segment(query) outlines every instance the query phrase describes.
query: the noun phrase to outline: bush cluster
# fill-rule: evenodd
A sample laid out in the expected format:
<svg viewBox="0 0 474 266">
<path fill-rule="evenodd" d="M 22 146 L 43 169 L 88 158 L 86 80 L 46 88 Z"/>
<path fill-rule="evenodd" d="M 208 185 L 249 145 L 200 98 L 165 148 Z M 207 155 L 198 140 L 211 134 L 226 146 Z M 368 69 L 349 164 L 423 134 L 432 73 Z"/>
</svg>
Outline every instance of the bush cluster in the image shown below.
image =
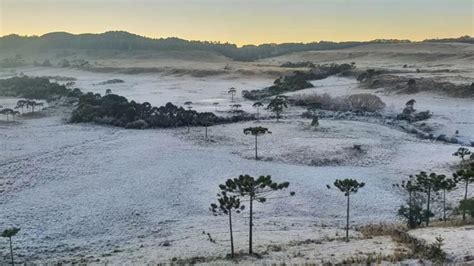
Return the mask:
<svg viewBox="0 0 474 266">
<path fill-rule="evenodd" d="M 338 111 L 367 112 L 377 112 L 381 110 L 386 106 L 384 102 L 377 96 L 372 94 L 355 94 L 347 96 L 336 97 L 332 97 L 328 94 L 318 94 L 314 94 L 306 95 L 297 95 L 292 97 L 291 100 L 294 105 L 307 107 L 311 109 L 319 109 L 333 111 Z"/>
<path fill-rule="evenodd" d="M 335 74 L 344 73 L 351 70 L 355 68 L 354 64 L 332 64 L 328 65 L 321 65 L 311 69 L 311 70 L 306 72 L 300 71 L 296 71 L 291 75 L 284 76 L 279 78 L 275 80 L 273 85 L 259 90 L 250 90 L 252 91 L 244 90 L 242 92 L 242 97 L 251 100 L 259 100 L 287 92 L 291 92 L 313 87 L 313 85 L 308 81 L 313 80 L 319 80 L 324 79 L 330 76 Z"/>
</svg>

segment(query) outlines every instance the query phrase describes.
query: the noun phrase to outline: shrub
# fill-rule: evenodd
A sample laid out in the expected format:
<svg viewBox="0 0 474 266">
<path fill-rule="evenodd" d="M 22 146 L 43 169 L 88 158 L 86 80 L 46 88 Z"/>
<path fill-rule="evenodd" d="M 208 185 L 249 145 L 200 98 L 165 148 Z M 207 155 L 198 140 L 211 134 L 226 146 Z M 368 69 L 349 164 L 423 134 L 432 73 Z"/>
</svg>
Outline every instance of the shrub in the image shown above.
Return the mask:
<svg viewBox="0 0 474 266">
<path fill-rule="evenodd" d="M 407 206 L 403 205 L 398 209 L 397 214 L 399 216 L 404 219 L 407 223 L 408 228 L 415 228 L 421 225 L 426 219 L 425 214 L 426 216 L 426 214 L 421 205 L 418 201 L 413 201 L 411 206 Z"/>
<path fill-rule="evenodd" d="M 333 111 L 339 111 L 346 112 L 344 111 L 361 112 L 377 112 L 382 110 L 386 106 L 384 102 L 377 96 L 372 94 L 355 94 L 347 96 L 336 97 L 332 97 L 326 93 L 321 95 L 319 94 L 312 94 L 306 95 L 302 94 L 293 96 L 291 100 L 294 105 L 301 106 L 306 106 L 315 109 L 319 109 Z"/>
<path fill-rule="evenodd" d="M 415 108 L 414 110 L 414 105 L 416 102 L 413 98 L 406 103 L 406 107 L 403 109 L 402 113 L 398 114 L 397 117 L 398 120 L 405 120 L 409 122 L 414 122 L 426 120 L 430 118 L 431 118 L 432 114 L 429 110 L 421 112 L 416 112 Z"/>
<path fill-rule="evenodd" d="M 471 199 L 464 199 L 460 201 L 459 209 L 460 211 L 468 213 L 473 219 L 474 217 L 474 198 L 469 198 Z"/>
<path fill-rule="evenodd" d="M 377 112 L 376 111 L 382 110 L 386 106 L 384 102 L 377 96 L 372 94 L 355 94 L 347 97 L 347 101 L 350 103 L 352 111 Z"/>
<path fill-rule="evenodd" d="M 148 123 L 142 119 L 131 122 L 127 123 L 125 126 L 126 129 L 145 129 L 149 127 Z"/>
</svg>

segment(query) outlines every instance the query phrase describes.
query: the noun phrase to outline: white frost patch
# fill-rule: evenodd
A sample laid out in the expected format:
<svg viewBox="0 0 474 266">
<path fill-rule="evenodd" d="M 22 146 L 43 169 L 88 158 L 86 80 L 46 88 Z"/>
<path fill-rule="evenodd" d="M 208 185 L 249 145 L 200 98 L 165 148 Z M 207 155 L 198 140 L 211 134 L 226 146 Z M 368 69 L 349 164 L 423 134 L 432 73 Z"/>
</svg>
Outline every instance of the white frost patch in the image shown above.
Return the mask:
<svg viewBox="0 0 474 266">
<path fill-rule="evenodd" d="M 474 262 L 474 226 L 465 226 L 461 227 L 435 227 L 425 228 L 409 231 L 409 234 L 417 238 L 422 239 L 426 241 L 431 244 L 436 242 L 436 238 L 440 236 L 444 239 L 442 249 L 446 252 L 448 256 L 451 260 L 460 261 L 464 261 L 466 260 Z"/>
</svg>

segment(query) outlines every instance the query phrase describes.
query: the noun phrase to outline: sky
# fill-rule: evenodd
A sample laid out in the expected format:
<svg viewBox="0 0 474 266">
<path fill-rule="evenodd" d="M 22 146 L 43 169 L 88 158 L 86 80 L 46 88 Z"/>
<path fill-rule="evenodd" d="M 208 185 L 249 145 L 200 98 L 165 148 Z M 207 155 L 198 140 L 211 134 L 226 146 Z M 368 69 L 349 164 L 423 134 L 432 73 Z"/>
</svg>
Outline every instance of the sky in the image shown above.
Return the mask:
<svg viewBox="0 0 474 266">
<path fill-rule="evenodd" d="M 308 42 L 324 40 L 339 41 L 385 39 L 399 39 L 422 40 L 428 38 L 458 37 L 464 35 L 474 35 L 474 0 L 285 0 L 101 0 L 0 0 L 0 36 L 11 34 L 28 35 L 40 35 L 50 32 L 64 31 L 72 33 L 100 33 L 112 30 L 122 30 L 154 38 L 175 37 L 192 40 L 203 40 L 235 43 L 239 45 L 250 44 L 294 42 Z"/>
</svg>

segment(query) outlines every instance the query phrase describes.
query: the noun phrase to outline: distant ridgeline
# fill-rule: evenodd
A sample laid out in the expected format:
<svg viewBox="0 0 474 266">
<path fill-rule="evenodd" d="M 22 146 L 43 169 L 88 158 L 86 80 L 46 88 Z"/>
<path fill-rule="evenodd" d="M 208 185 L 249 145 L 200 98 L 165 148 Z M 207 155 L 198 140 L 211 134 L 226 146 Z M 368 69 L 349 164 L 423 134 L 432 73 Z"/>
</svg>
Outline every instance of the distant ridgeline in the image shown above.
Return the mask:
<svg viewBox="0 0 474 266">
<path fill-rule="evenodd" d="M 0 80 L 0 96 L 4 96 L 52 101 L 63 100 L 62 102 L 66 104 L 71 104 L 75 106 L 71 116 L 70 122 L 74 123 L 91 122 L 99 124 L 106 124 L 120 127 L 141 129 L 150 128 L 164 128 L 188 126 L 200 126 L 207 127 L 215 124 L 236 122 L 240 121 L 253 120 L 254 116 L 243 113 L 229 117 L 219 117 L 210 112 L 199 112 L 192 110 L 187 110 L 169 103 L 164 106 L 156 107 L 147 102 L 141 103 L 130 101 L 124 97 L 110 93 L 104 95 L 96 94 L 90 92 L 84 93 L 78 88 L 72 89 L 54 82 L 50 82 L 48 78 L 42 77 L 33 77 L 23 76 Z"/>
<path fill-rule="evenodd" d="M 393 43 L 410 42 L 407 40 L 377 40 L 362 42 L 348 41 L 350 42 L 332 42 L 324 41 L 308 43 L 290 43 L 276 44 L 248 45 L 239 48 L 235 44 L 203 41 L 190 41 L 177 38 L 155 39 L 145 37 L 121 31 L 114 31 L 100 34 L 83 34 L 75 35 L 63 32 L 51 33 L 40 36 L 25 37 L 16 35 L 9 35 L 0 38 L 0 50 L 19 50 L 24 49 L 30 51 L 45 51 L 49 49 L 67 49 L 102 50 L 145 50 L 168 51 L 198 50 L 215 52 L 233 59 L 244 61 L 248 61 L 282 55 L 295 52 L 319 50 L 328 50 L 348 48 L 367 44 L 380 43 Z"/>
</svg>

